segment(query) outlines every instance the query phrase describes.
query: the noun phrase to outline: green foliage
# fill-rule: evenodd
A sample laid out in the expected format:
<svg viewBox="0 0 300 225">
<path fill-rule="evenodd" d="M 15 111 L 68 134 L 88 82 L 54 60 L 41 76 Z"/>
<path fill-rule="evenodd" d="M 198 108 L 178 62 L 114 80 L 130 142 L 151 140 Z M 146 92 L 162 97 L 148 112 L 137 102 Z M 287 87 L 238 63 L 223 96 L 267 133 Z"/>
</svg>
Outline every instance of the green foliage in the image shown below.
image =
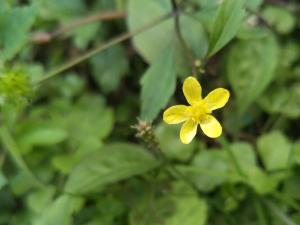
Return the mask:
<svg viewBox="0 0 300 225">
<path fill-rule="evenodd" d="M 149 62 L 156 62 L 161 55 L 162 50 L 166 51 L 170 51 L 175 43 L 174 41 L 176 34 L 174 26 L 174 21 L 170 18 L 160 24 L 133 38 L 133 42 L 142 56 Z M 166 15 L 172 11 L 170 0 L 158 0 L 152 1 L 142 0 L 129 0 L 128 6 L 129 16 L 127 22 L 130 30 L 133 31 L 154 20 L 162 16 Z M 188 46 L 195 55 L 200 58 L 206 54 L 208 46 L 207 35 L 202 26 L 201 22 L 185 15 L 180 16 L 180 24 L 182 35 Z M 177 56 L 178 60 L 184 56 L 181 55 Z"/>
<path fill-rule="evenodd" d="M 93 68 L 93 75 L 95 79 L 101 88 L 105 93 L 109 93 L 118 89 L 120 83 L 122 78 L 128 71 L 128 63 L 126 59 L 124 49 L 120 46 L 116 46 L 109 49 L 99 54 L 91 59 L 91 64 Z"/>
<path fill-rule="evenodd" d="M 300 80 L 299 1 L 235 0 L 30 0 L 0 0 L 0 225 L 234 225 L 285 225 L 300 224 L 300 142 L 299 138 L 300 98 Z M 162 111 L 170 105 L 186 104 L 182 91 L 183 79 L 193 74 L 201 83 L 203 95 L 218 87 L 227 88 L 230 92 L 230 98 L 224 109 L 213 112 L 223 128 L 222 138 L 211 139 L 197 133 L 193 141 L 185 146 L 179 140 L 180 124 L 172 127 L 162 122 Z"/>
<path fill-rule="evenodd" d="M 274 76 L 277 63 L 279 59 L 278 45 L 273 35 L 271 34 L 262 39 L 246 40 L 238 41 L 230 50 L 227 61 L 227 75 L 230 83 L 237 98 L 238 108 L 240 112 L 244 112 L 250 104 L 260 97 L 260 96 L 272 80 Z"/>
<path fill-rule="evenodd" d="M 69 179 L 66 184 L 65 190 L 70 193 L 77 194 L 82 194 L 94 191 L 99 191 L 108 184 L 116 182 L 130 177 L 136 175 L 141 174 L 158 166 L 158 162 L 154 160 L 151 156 L 141 148 L 137 146 L 124 143 L 115 143 L 117 144 L 108 145 L 97 152 L 91 155 L 78 164 L 71 174 Z"/>
<path fill-rule="evenodd" d="M 176 71 L 174 66 L 175 62 L 175 51 L 171 49 L 164 49 L 161 54 L 144 75 L 141 81 L 142 87 L 141 100 L 142 102 L 141 117 L 146 120 L 152 121 L 157 115 L 162 108 L 165 107 L 175 90 L 176 82 Z M 160 80 L 159 84 L 156 80 Z"/>
<path fill-rule="evenodd" d="M 258 139 L 258 149 L 261 156 L 264 164 L 267 170 L 271 171 L 274 170 L 286 169 L 289 165 L 289 163 L 291 155 L 291 150 L 292 146 L 291 145 L 287 139 L 282 133 L 275 131 L 271 132 L 273 133 L 267 134 L 266 134 Z"/>
<path fill-rule="evenodd" d="M 267 112 L 271 114 L 277 114 L 279 113 L 289 118 L 298 118 L 300 115 L 300 85 L 299 83 L 295 83 L 287 90 L 285 86 L 274 87 L 268 90 L 266 95 L 263 96 L 259 101 L 259 103 L 263 109 Z"/>
<path fill-rule="evenodd" d="M 67 225 L 73 224 L 72 223 L 71 215 L 73 214 L 81 208 L 83 202 L 81 198 L 76 197 L 67 195 L 62 195 L 44 209 L 42 213 L 38 215 L 36 219 L 33 219 L 33 223 L 31 224 L 38 225 L 52 225 L 56 224 Z"/>
<path fill-rule="evenodd" d="M 221 2 L 216 18 L 211 29 L 211 33 L 210 38 L 208 55 L 210 56 L 214 54 L 226 45 L 236 34 L 243 20 L 245 13 L 245 0 L 226 0 Z"/>
<path fill-rule="evenodd" d="M 0 8 L 0 52 L 1 50 L 0 57 L 0 62 L 11 59 L 16 55 L 25 44 L 28 41 L 29 31 L 34 22 L 36 14 L 36 9 L 33 5 L 21 7 L 16 7 L 11 9 L 6 3 L 5 5 L 5 0 L 1 0 L 0 5 L 4 6 Z"/>
<path fill-rule="evenodd" d="M 266 20 L 269 23 L 274 26 L 276 30 L 280 33 L 285 34 L 287 34 L 293 30 L 296 24 L 296 19 L 290 11 L 286 9 L 279 7 L 273 6 L 269 6 L 265 8 L 263 12 L 263 16 Z"/>
<path fill-rule="evenodd" d="M 2 172 L 1 170 L 0 173 L 0 189 L 2 189 L 2 187 L 6 185 L 7 181 L 5 177 Z"/>
</svg>

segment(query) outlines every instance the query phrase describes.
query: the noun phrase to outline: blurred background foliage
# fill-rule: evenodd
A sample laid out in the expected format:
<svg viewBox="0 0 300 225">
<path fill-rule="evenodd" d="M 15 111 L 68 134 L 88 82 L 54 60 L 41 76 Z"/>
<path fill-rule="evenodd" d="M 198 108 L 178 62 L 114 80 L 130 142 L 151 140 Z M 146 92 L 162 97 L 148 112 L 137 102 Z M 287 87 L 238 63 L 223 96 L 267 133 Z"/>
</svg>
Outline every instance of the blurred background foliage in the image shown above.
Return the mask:
<svg viewBox="0 0 300 225">
<path fill-rule="evenodd" d="M 300 43 L 300 3 L 296 0 L 185 0 L 178 1 L 163 0 L 0 0 L 0 225 L 230 225 L 293 225 L 300 224 Z M 215 141 L 200 135 L 189 145 L 181 144 L 178 136 L 179 128 L 162 124 L 161 110 L 173 103 L 186 104 L 181 90 L 182 80 L 192 73 L 196 73 L 205 94 L 219 86 L 228 88 L 232 93 L 229 105 L 217 115 L 223 126 L 223 136 Z"/>
</svg>

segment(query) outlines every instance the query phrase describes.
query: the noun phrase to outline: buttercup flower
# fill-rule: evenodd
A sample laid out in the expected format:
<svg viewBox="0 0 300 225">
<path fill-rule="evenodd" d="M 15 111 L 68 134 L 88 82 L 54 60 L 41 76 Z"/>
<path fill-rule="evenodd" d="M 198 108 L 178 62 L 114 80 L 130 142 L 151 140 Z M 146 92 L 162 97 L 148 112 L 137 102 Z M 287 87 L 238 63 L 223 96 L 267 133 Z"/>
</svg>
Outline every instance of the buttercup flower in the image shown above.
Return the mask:
<svg viewBox="0 0 300 225">
<path fill-rule="evenodd" d="M 218 88 L 209 93 L 203 100 L 202 97 L 202 89 L 199 82 L 195 78 L 190 76 L 191 77 L 186 78 L 183 85 L 183 92 L 187 101 L 191 106 L 181 105 L 176 105 L 171 107 L 166 110 L 163 115 L 163 119 L 166 123 L 171 124 L 176 124 L 184 122 L 183 126 L 181 127 L 180 134 L 180 139 L 182 143 L 186 144 L 190 143 L 195 136 L 197 131 L 197 127 L 199 124 L 201 128 L 205 135 L 211 138 L 215 138 L 219 137 L 222 133 L 222 128 L 220 124 L 215 117 L 211 115 L 212 111 L 223 107 L 228 101 L 230 95 L 229 91 L 223 88 Z"/>
</svg>

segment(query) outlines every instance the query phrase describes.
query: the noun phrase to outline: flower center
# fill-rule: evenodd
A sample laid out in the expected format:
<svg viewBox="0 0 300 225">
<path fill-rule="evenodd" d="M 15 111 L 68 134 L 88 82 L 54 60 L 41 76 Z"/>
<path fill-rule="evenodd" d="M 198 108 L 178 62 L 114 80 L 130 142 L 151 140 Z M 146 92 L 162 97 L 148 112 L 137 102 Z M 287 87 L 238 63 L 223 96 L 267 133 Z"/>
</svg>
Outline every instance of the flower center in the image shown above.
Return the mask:
<svg viewBox="0 0 300 225">
<path fill-rule="evenodd" d="M 205 118 L 207 114 L 211 114 L 212 111 L 209 108 L 206 102 L 202 100 L 199 101 L 199 102 L 194 105 L 191 106 L 191 116 L 194 121 L 198 123 L 202 122 Z"/>
</svg>

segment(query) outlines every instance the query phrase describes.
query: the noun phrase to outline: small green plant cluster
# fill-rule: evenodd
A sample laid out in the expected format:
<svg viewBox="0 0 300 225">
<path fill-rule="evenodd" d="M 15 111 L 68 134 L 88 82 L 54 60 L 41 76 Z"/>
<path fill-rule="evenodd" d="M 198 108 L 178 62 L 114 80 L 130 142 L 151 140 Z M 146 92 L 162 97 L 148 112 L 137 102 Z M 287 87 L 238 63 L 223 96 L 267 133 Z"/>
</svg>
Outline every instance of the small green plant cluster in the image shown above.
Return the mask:
<svg viewBox="0 0 300 225">
<path fill-rule="evenodd" d="M 26 0 L 0 0 L 0 225 L 295 225 L 300 224 L 300 71 L 300 3 L 296 0 Z"/>
</svg>

